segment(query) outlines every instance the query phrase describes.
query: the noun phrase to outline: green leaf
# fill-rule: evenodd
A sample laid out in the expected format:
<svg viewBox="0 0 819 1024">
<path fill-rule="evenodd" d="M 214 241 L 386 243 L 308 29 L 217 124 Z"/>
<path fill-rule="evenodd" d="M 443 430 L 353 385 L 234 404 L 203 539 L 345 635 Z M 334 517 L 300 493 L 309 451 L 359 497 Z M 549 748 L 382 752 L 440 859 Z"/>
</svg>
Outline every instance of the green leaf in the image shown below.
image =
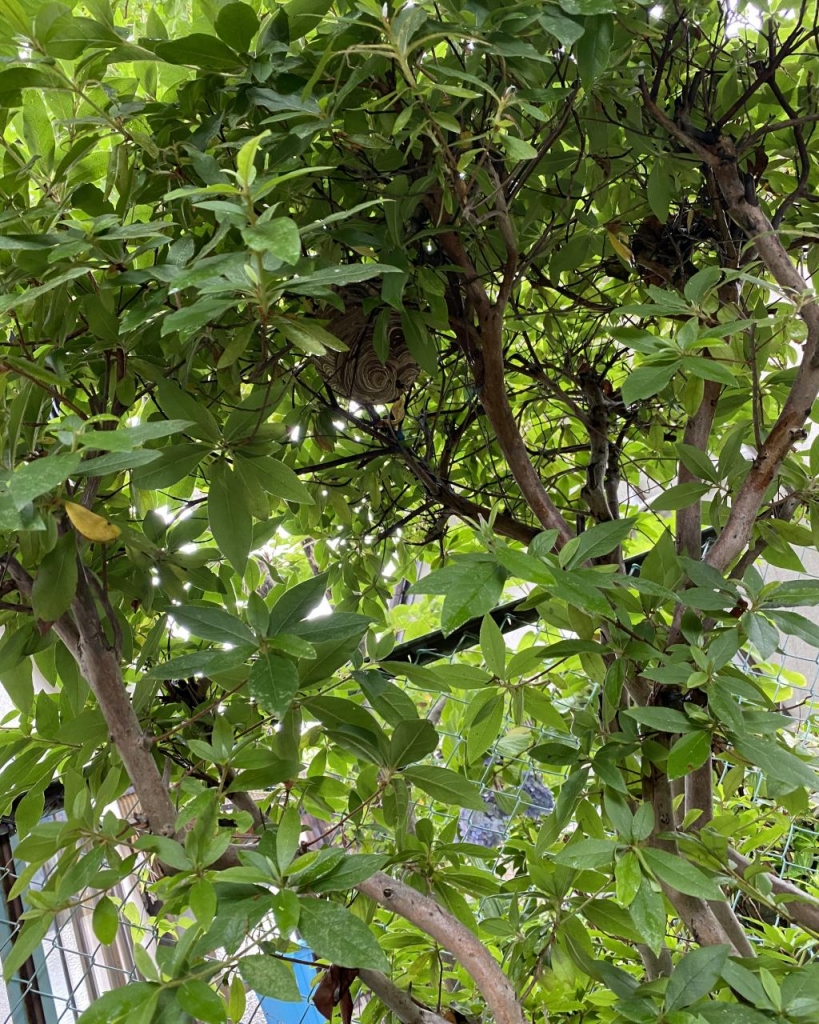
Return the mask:
<svg viewBox="0 0 819 1024">
<path fill-rule="evenodd" d="M 487 614 L 482 621 L 480 633 L 480 641 L 481 651 L 487 668 L 499 679 L 505 679 L 507 650 L 503 634 L 491 615 Z"/>
<path fill-rule="evenodd" d="M 196 1020 L 200 1020 L 209 1024 L 222 1024 L 227 1018 L 227 1009 L 224 1001 L 206 982 L 196 979 L 184 981 L 177 991 L 177 998 L 182 1009 L 193 1016 Z"/>
<path fill-rule="evenodd" d="M 793 789 L 804 786 L 813 791 L 819 790 L 819 776 L 815 770 L 794 754 L 780 746 L 776 742 L 755 737 L 745 736 L 735 738 L 734 747 L 739 755 L 750 763 L 759 767 L 767 778 Z"/>
<path fill-rule="evenodd" d="M 113 452 L 106 455 L 84 460 L 79 467 L 72 475 L 76 477 L 101 477 L 112 474 L 117 474 L 125 470 L 132 469 L 155 462 L 160 458 L 160 452 L 151 450 L 140 450 L 128 452 Z"/>
<path fill-rule="evenodd" d="M 719 267 L 709 266 L 700 270 L 689 278 L 685 285 L 684 292 L 685 298 L 693 304 L 700 305 L 710 290 L 716 287 L 722 277 L 722 271 Z"/>
<path fill-rule="evenodd" d="M 284 6 L 290 28 L 290 40 L 300 39 L 310 31 L 316 27 L 332 6 L 334 0 L 287 0 Z"/>
<path fill-rule="evenodd" d="M 404 309 L 401 313 L 401 324 L 405 342 L 410 353 L 421 368 L 433 376 L 438 372 L 438 355 L 437 348 L 434 338 L 430 335 L 424 322 L 418 312 Z"/>
<path fill-rule="evenodd" d="M 337 351 L 344 351 L 348 347 L 341 340 L 314 321 L 301 317 L 298 321 L 285 317 L 271 317 L 270 324 L 280 330 L 290 342 L 302 351 L 311 355 L 323 355 L 327 349 Z"/>
<path fill-rule="evenodd" d="M 560 0 L 559 6 L 570 15 L 580 15 L 587 16 L 605 13 L 611 13 L 618 10 L 614 0 Z"/>
<path fill-rule="evenodd" d="M 193 394 L 167 379 L 162 379 L 158 385 L 159 404 L 164 412 L 179 420 L 186 420 L 189 424 L 185 432 L 199 439 L 217 444 L 221 442 L 221 432 L 215 417 L 205 404 L 197 399 Z"/>
<path fill-rule="evenodd" d="M 501 143 L 504 150 L 508 157 L 515 162 L 531 160 L 537 157 L 538 153 L 537 149 L 528 142 L 514 135 L 505 132 L 501 137 Z"/>
<path fill-rule="evenodd" d="M 384 732 L 371 712 L 352 701 L 330 696 L 320 696 L 306 699 L 303 703 L 304 708 L 328 728 L 338 728 L 347 725 L 353 726 L 370 735 L 377 741 L 384 740 L 387 746 Z"/>
<path fill-rule="evenodd" d="M 674 511 L 689 507 L 711 490 L 711 484 L 690 482 L 674 485 L 665 489 L 659 496 L 652 501 L 650 506 L 653 511 Z"/>
<path fill-rule="evenodd" d="M 662 895 L 654 890 L 647 879 L 642 878 L 635 896 L 629 906 L 632 919 L 646 942 L 655 954 L 659 954 L 665 943 L 667 927 L 667 918 Z"/>
<path fill-rule="evenodd" d="M 301 241 L 298 226 L 291 218 L 283 217 L 255 224 L 244 229 L 242 233 L 245 242 L 251 249 L 261 252 L 269 252 L 285 264 L 294 265 L 299 261 L 301 254 Z"/>
<path fill-rule="evenodd" d="M 418 765 L 406 769 L 402 774 L 405 779 L 441 803 L 482 811 L 486 808 L 478 786 L 450 769 L 436 766 Z"/>
<path fill-rule="evenodd" d="M 31 38 L 31 20 L 19 0 L 0 0 L 0 17 L 4 24 L 8 25 L 15 34 L 19 34 L 25 38 Z"/>
<path fill-rule="evenodd" d="M 48 55 L 59 59 L 74 60 L 88 49 L 109 48 L 120 45 L 122 41 L 111 26 L 101 24 L 90 18 L 75 17 L 66 9 L 64 14 L 59 15 L 51 21 L 47 33 L 40 32 L 41 22 L 39 15 L 37 21 L 37 37 Z"/>
<path fill-rule="evenodd" d="M 102 451 L 121 452 L 131 452 L 149 440 L 153 440 L 183 432 L 189 427 L 194 425 L 192 421 L 187 419 L 159 419 L 132 426 L 128 426 L 111 431 L 94 430 L 86 432 L 80 436 L 79 441 L 84 447 Z"/>
<path fill-rule="evenodd" d="M 751 1007 L 733 1002 L 719 1002 L 715 1001 L 696 1008 L 699 1016 L 709 1024 L 771 1024 L 772 1017 Z"/>
<path fill-rule="evenodd" d="M 626 709 L 621 713 L 626 715 L 651 730 L 674 733 L 681 732 L 689 732 L 696 727 L 685 713 L 674 709 L 657 707 L 650 707 L 642 708 L 634 707 Z"/>
<path fill-rule="evenodd" d="M 777 649 L 779 645 L 779 633 L 775 626 L 763 615 L 747 612 L 742 615 L 741 622 L 748 638 L 763 659 L 770 657 Z"/>
<path fill-rule="evenodd" d="M 686 355 L 683 360 L 683 368 L 687 371 L 702 379 L 724 384 L 728 386 L 737 386 L 736 374 L 727 366 L 713 359 L 692 355 Z"/>
<path fill-rule="evenodd" d="M 557 38 L 563 47 L 568 48 L 580 38 L 584 32 L 583 26 L 577 22 L 565 16 L 556 8 L 551 6 L 545 10 L 540 9 L 536 18 L 545 30 Z"/>
<path fill-rule="evenodd" d="M 314 660 L 317 656 L 317 651 L 315 646 L 302 638 L 291 634 L 279 634 L 274 637 L 268 638 L 267 647 L 299 659 Z"/>
<path fill-rule="evenodd" d="M 614 30 L 614 19 L 608 14 L 602 14 L 586 18 L 583 35 L 575 46 L 575 54 L 581 79 L 584 89 L 589 90 L 606 71 L 610 61 Z"/>
<path fill-rule="evenodd" d="M 135 1019 L 136 1015 L 147 1006 L 155 1005 L 161 986 L 145 982 L 129 982 L 128 984 L 103 993 L 80 1016 L 76 1024 L 124 1024 Z"/>
<path fill-rule="evenodd" d="M 204 69 L 213 72 L 237 70 L 243 64 L 240 56 L 218 38 L 201 33 L 195 33 L 172 41 L 165 41 L 154 44 L 154 51 L 161 60 L 174 65 L 185 65 Z"/>
<path fill-rule="evenodd" d="M 211 466 L 208 499 L 208 515 L 210 528 L 217 546 L 240 577 L 244 576 L 252 543 L 252 518 L 246 502 L 245 492 L 236 479 L 235 475 L 226 462 L 220 461 Z"/>
<path fill-rule="evenodd" d="M 381 869 L 387 863 L 389 858 L 385 855 L 373 854 L 347 854 L 328 874 L 312 882 L 310 886 L 313 892 L 319 893 L 348 891 L 360 882 L 365 880 Z"/>
<path fill-rule="evenodd" d="M 664 1003 L 667 1013 L 690 1006 L 713 991 L 720 976 L 730 950 L 726 944 L 717 946 L 706 946 L 687 953 L 675 966 L 668 983 L 665 994 Z"/>
<path fill-rule="evenodd" d="M 259 28 L 259 20 L 253 8 L 244 2 L 231 2 L 221 8 L 216 18 L 214 25 L 217 35 L 229 46 L 238 51 L 245 51 L 249 49 L 252 40 Z"/>
<path fill-rule="evenodd" d="M 216 298 L 198 299 L 189 305 L 184 306 L 165 316 L 162 322 L 161 333 L 163 337 L 177 333 L 183 338 L 187 339 L 200 332 L 202 328 L 219 320 L 235 304 L 227 300 Z"/>
<path fill-rule="evenodd" d="M 8 294 L 0 297 L 0 313 L 5 313 L 13 309 L 19 309 L 25 304 L 39 299 L 65 284 L 80 277 L 85 276 L 88 272 L 85 266 L 77 266 L 65 271 L 50 278 L 43 284 L 29 289 L 19 294 Z M 34 379 L 40 379 L 39 375 Z M 47 372 L 42 370 L 43 375 Z"/>
<path fill-rule="evenodd" d="M 474 764 L 496 741 L 501 732 L 504 714 L 504 699 L 502 694 L 496 694 L 493 688 L 479 691 L 471 700 L 464 715 L 463 724 L 466 741 L 466 756 L 468 764 Z"/>
<path fill-rule="evenodd" d="M 98 901 L 94 909 L 92 917 L 92 925 L 95 936 L 104 945 L 110 945 L 115 941 L 119 923 L 118 910 L 113 901 L 104 894 Z"/>
<path fill-rule="evenodd" d="M 244 646 L 230 650 L 202 650 L 195 653 L 184 655 L 156 664 L 145 673 L 145 677 L 161 680 L 186 678 L 198 674 L 208 677 L 237 668 L 245 663 L 254 652 L 255 647 Z"/>
<path fill-rule="evenodd" d="M 368 702 L 387 724 L 396 727 L 402 723 L 419 718 L 418 710 L 412 698 L 401 688 L 385 679 L 381 672 L 368 671 L 354 674 Z"/>
<path fill-rule="evenodd" d="M 438 744 L 439 736 L 432 723 L 425 719 L 419 719 L 400 723 L 395 729 L 390 740 L 388 756 L 388 766 L 395 769 L 403 768 L 422 759 L 435 750 Z"/>
<path fill-rule="evenodd" d="M 174 606 L 170 613 L 175 621 L 193 635 L 216 643 L 229 644 L 253 644 L 255 640 L 253 633 L 244 623 L 217 605 L 196 605 Z"/>
<path fill-rule="evenodd" d="M 78 577 L 76 533 L 69 531 L 58 539 L 53 549 L 43 556 L 32 588 L 31 599 L 36 617 L 45 622 L 54 622 L 68 610 L 76 593 Z"/>
<path fill-rule="evenodd" d="M 801 614 L 781 611 L 771 611 L 766 614 L 776 625 L 784 633 L 795 636 L 814 647 L 819 647 L 819 626 Z"/>
<path fill-rule="evenodd" d="M 357 968 L 367 968 L 382 971 L 389 971 L 389 965 L 375 938 L 366 924 L 340 905 L 308 897 L 300 897 L 299 930 L 310 948 L 318 956 L 342 967 Z"/>
<path fill-rule="evenodd" d="M 655 160 L 648 177 L 646 191 L 649 206 L 652 212 L 662 224 L 667 223 L 674 182 L 668 168 L 663 165 L 662 160 Z"/>
<path fill-rule="evenodd" d="M 686 734 L 676 741 L 669 752 L 667 771 L 669 779 L 681 778 L 705 764 L 711 752 L 711 732 L 696 730 Z"/>
<path fill-rule="evenodd" d="M 441 570 L 436 571 L 416 582 L 411 589 L 411 593 L 442 593 L 446 595 L 441 617 L 442 631 L 447 634 L 472 617 L 482 615 L 494 608 L 500 597 L 506 576 L 505 571 L 492 560 L 479 556 L 467 556 Z"/>
<path fill-rule="evenodd" d="M 553 858 L 556 863 L 583 870 L 603 867 L 611 865 L 617 850 L 617 844 L 611 840 L 587 838 L 571 843 Z"/>
<path fill-rule="evenodd" d="M 692 445 L 680 442 L 676 446 L 681 462 L 695 475 L 705 480 L 709 480 L 714 483 L 719 482 L 719 475 L 706 452 Z"/>
<path fill-rule="evenodd" d="M 266 713 L 281 717 L 290 705 L 298 689 L 299 684 L 298 673 L 293 662 L 273 654 L 262 653 L 251 667 L 248 679 L 248 690 L 253 698 Z"/>
<path fill-rule="evenodd" d="M 302 831 L 301 820 L 299 813 L 293 806 L 284 810 L 276 828 L 275 839 L 275 846 L 276 862 L 281 872 L 289 868 L 298 850 L 301 831 Z"/>
<path fill-rule="evenodd" d="M 241 958 L 238 962 L 239 971 L 246 984 L 258 995 L 288 1002 L 300 1002 L 303 998 L 298 988 L 293 969 L 282 960 L 272 956 L 254 955 Z"/>
<path fill-rule="evenodd" d="M 285 871 L 290 884 L 304 890 L 312 890 L 315 882 L 329 875 L 345 858 L 344 852 L 338 849 L 324 848 L 319 850 L 309 851 L 298 858 Z"/>
<path fill-rule="evenodd" d="M 253 465 L 258 471 L 260 481 L 265 491 L 285 501 L 291 501 L 298 504 L 314 504 L 313 497 L 292 469 L 282 462 L 272 457 L 253 460 Z"/>
<path fill-rule="evenodd" d="M 299 275 L 288 280 L 286 290 L 298 294 L 314 294 L 325 290 L 331 287 L 340 287 L 350 284 L 363 282 L 386 273 L 400 273 L 399 268 L 375 263 L 369 263 L 331 267 L 327 267 L 306 275 Z"/>
<path fill-rule="evenodd" d="M 646 847 L 641 853 L 649 867 L 659 879 L 674 889 L 685 894 L 707 900 L 723 900 L 724 896 L 715 882 L 703 872 L 681 856 L 676 856 L 665 851 Z"/>
<path fill-rule="evenodd" d="M 680 362 L 660 366 L 654 365 L 647 365 L 639 367 L 631 372 L 622 385 L 621 392 L 623 402 L 627 406 L 652 397 L 663 391 L 679 368 Z"/>
<path fill-rule="evenodd" d="M 71 476 L 80 464 L 80 454 L 68 454 L 42 457 L 23 464 L 15 470 L 9 482 L 8 487 L 15 506 L 19 510 L 36 498 L 56 488 Z"/>
<path fill-rule="evenodd" d="M 359 637 L 354 636 L 348 638 L 316 644 L 316 660 L 303 662 L 299 668 L 300 687 L 308 687 L 327 680 L 335 671 L 355 657 L 359 647 L 360 641 Z"/>
<path fill-rule="evenodd" d="M 290 628 L 293 635 L 306 639 L 315 644 L 361 637 L 368 627 L 371 621 L 368 617 L 353 613 L 335 612 L 330 615 L 320 615 L 292 624 Z"/>
<path fill-rule="evenodd" d="M 559 564 L 567 570 L 580 566 L 586 561 L 609 553 L 631 534 L 635 521 L 633 517 L 625 519 L 597 524 L 570 540 L 559 552 Z"/>
<path fill-rule="evenodd" d="M 281 594 L 271 609 L 268 628 L 268 636 L 274 636 L 279 633 L 292 633 L 296 624 L 303 620 L 320 606 L 327 590 L 328 578 L 326 572 L 316 576 L 312 576 Z"/>
<path fill-rule="evenodd" d="M 518 578 L 547 586 L 547 587 L 554 583 L 554 575 L 549 568 L 540 558 L 534 556 L 530 553 L 526 553 L 507 547 L 498 546 L 495 552 L 497 559 L 509 574 Z"/>
<path fill-rule="evenodd" d="M 616 904 L 613 900 L 601 899 L 596 899 L 588 902 L 582 912 L 593 927 L 609 935 L 618 936 L 633 942 L 643 942 L 643 937 L 634 924 L 628 911 Z"/>
<path fill-rule="evenodd" d="M 623 856 L 617 858 L 614 865 L 615 885 L 615 894 L 618 901 L 624 906 L 629 906 L 636 897 L 643 879 L 640 863 L 635 853 L 631 850 L 627 850 Z"/>
<path fill-rule="evenodd" d="M 711 681 L 708 687 L 708 708 L 719 722 L 735 733 L 741 733 L 744 729 L 744 721 L 741 710 L 736 699 L 730 691 L 724 680 L 718 678 Z"/>
<path fill-rule="evenodd" d="M 161 862 L 179 871 L 190 871 L 193 866 L 191 861 L 182 845 L 171 838 L 157 835 L 142 835 L 135 844 L 136 849 L 156 853 Z"/>
<path fill-rule="evenodd" d="M 209 446 L 191 443 L 181 443 L 172 445 L 160 451 L 158 458 L 151 463 L 149 467 L 138 467 L 132 474 L 132 479 L 135 486 L 145 491 L 152 491 L 172 486 L 182 480 L 194 471 L 202 460 L 211 450 Z"/>
<path fill-rule="evenodd" d="M 655 822 L 655 816 L 651 803 L 644 802 L 640 804 L 635 813 L 632 828 L 632 834 L 635 841 L 641 842 L 647 839 L 651 834 L 653 830 Z"/>
<path fill-rule="evenodd" d="M 30 917 L 23 921 L 22 927 L 15 937 L 14 944 L 10 950 L 4 953 L 3 960 L 3 976 L 7 983 L 14 977 L 22 966 L 41 944 L 53 921 L 53 914 L 45 913 L 39 916 Z"/>
</svg>

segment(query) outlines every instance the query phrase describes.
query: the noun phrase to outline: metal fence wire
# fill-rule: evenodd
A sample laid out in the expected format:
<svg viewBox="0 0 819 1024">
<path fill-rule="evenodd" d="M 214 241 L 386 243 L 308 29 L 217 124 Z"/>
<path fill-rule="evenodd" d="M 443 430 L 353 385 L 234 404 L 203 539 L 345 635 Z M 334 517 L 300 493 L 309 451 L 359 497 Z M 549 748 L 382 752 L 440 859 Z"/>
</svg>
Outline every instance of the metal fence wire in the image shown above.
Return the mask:
<svg viewBox="0 0 819 1024">
<path fill-rule="evenodd" d="M 115 941 L 106 947 L 96 939 L 91 923 L 95 903 L 101 894 L 89 889 L 69 909 L 59 912 L 41 943 L 14 978 L 0 989 L 0 1024 L 66 1024 L 77 1021 L 84 1010 L 104 992 L 140 979 L 134 959 L 134 943 L 142 944 L 150 954 L 158 939 L 146 911 L 146 878 L 136 874 L 108 893 L 120 907 L 121 926 Z M 527 752 L 534 744 L 553 738 L 549 730 L 527 723 L 531 735 L 525 751 L 517 751 L 507 738 L 516 725 L 508 718 L 495 743 L 482 755 L 481 787 L 486 811 L 446 812 L 419 805 L 414 812 L 431 818 L 437 831 L 449 827 L 454 839 L 485 848 L 482 864 L 502 875 L 506 869 L 503 848 L 514 828 L 534 827 L 553 810 L 552 792 L 560 789 L 561 775 L 533 762 Z M 794 719 L 801 741 L 819 751 L 819 652 L 793 636 L 783 637 L 777 661 L 781 705 Z M 11 897 L 12 886 L 23 866 L 15 862 L 17 840 L 12 823 L 0 824 L 0 962 L 4 959 L 21 927 L 21 916 L 29 904 L 27 894 Z M 815 880 L 814 807 L 808 817 L 794 817 L 775 844 L 776 853 L 766 850 L 768 860 L 774 859 L 779 873 L 803 882 Z M 459 720 L 458 703 L 465 709 L 471 695 L 446 694 L 447 712 L 438 725 L 444 762 L 455 766 L 463 761 L 465 733 L 450 724 Z M 249 991 L 243 1024 L 304 1024 L 315 1011 L 306 1003 L 296 1005 L 284 1021 L 275 1008 Z M 525 630 L 533 634 L 534 642 L 552 642 L 559 638 L 532 625 L 503 631 L 510 651 L 515 651 Z M 762 797 L 758 779 L 745 775 L 744 792 L 750 808 Z M 31 890 L 44 887 L 54 863 L 46 864 L 31 880 Z M 119 810 L 123 817 L 135 814 L 135 798 L 124 797 Z M 819 579 L 819 556 L 809 566 L 808 577 Z M 768 578 L 793 578 L 793 574 L 768 568 Z M 463 652 L 448 650 L 445 660 L 456 661 Z M 435 650 L 422 650 L 424 663 L 436 656 Z M 65 816 L 59 811 L 44 820 L 61 820 Z M 722 781 L 728 779 L 730 765 L 723 766 Z"/>
</svg>

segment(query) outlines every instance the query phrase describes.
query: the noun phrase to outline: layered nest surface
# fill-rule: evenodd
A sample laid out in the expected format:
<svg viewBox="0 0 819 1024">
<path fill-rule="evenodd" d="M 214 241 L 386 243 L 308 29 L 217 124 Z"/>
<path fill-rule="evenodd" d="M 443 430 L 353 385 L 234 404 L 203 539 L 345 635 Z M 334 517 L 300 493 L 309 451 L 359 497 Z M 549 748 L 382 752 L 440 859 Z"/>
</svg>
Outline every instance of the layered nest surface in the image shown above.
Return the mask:
<svg viewBox="0 0 819 1024">
<path fill-rule="evenodd" d="M 398 314 L 391 317 L 388 327 L 389 350 L 386 363 L 382 363 L 373 346 L 376 313 L 370 314 L 365 313 L 360 302 L 348 302 L 346 312 L 331 317 L 326 329 L 346 344 L 349 350 L 341 352 L 330 351 L 314 360 L 321 376 L 335 394 L 361 404 L 391 404 L 414 383 L 421 370 L 407 348 Z"/>
</svg>

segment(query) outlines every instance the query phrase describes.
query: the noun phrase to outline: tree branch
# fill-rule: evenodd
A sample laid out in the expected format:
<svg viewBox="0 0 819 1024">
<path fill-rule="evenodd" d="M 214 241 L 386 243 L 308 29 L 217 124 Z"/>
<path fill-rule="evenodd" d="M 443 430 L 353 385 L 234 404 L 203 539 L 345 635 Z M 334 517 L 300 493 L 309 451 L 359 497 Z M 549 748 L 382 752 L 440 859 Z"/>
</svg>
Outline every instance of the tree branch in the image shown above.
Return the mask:
<svg viewBox="0 0 819 1024">
<path fill-rule="evenodd" d="M 573 532 L 550 498 L 532 464 L 509 402 L 505 383 L 502 332 L 502 318 L 496 309 L 482 311 L 480 318 L 482 349 L 480 357 L 472 361 L 483 407 L 494 430 L 502 452 L 523 495 L 535 516 L 545 529 L 556 529 L 558 536 L 555 547 L 562 548 L 573 536 Z"/>
<path fill-rule="evenodd" d="M 474 521 L 481 519 L 488 520 L 491 510 L 455 492 L 449 483 L 439 478 L 419 459 L 407 447 L 402 447 L 398 455 L 423 486 L 429 496 L 443 507 L 455 515 Z M 505 513 L 497 513 L 494 522 L 494 528 L 496 533 L 528 545 L 540 531 L 524 523 Z"/>
<path fill-rule="evenodd" d="M 767 134 L 789 128 L 797 128 L 807 124 L 819 121 L 819 113 L 814 113 L 790 117 L 784 120 L 771 123 L 762 127 L 743 140 L 739 148 L 740 154 L 753 149 L 760 139 Z"/>
<path fill-rule="evenodd" d="M 729 945 L 737 954 L 741 955 L 731 937 L 716 916 L 708 901 L 682 893 L 661 881 L 662 890 L 696 941 L 701 945 Z M 669 780 L 657 767 L 652 765 L 650 775 L 643 777 L 643 799 L 651 803 L 655 819 L 655 831 L 649 840 L 650 844 L 676 856 L 680 856 L 676 841 L 668 836 L 676 831 L 676 826 Z"/>
<path fill-rule="evenodd" d="M 436 901 L 382 872 L 378 872 L 371 878 L 359 884 L 357 889 L 380 905 L 404 918 L 448 950 L 472 977 L 485 999 L 495 1024 L 527 1024 L 524 1014 L 511 983 L 484 944 L 458 920 L 444 910 Z"/>
<path fill-rule="evenodd" d="M 96 698 L 109 730 L 110 739 L 119 753 L 153 834 L 174 836 L 177 815 L 166 785 L 150 752 L 151 741 L 143 732 L 133 707 L 122 676 L 119 659 L 109 645 L 90 589 L 86 581 L 84 566 L 80 562 L 77 593 L 71 605 L 76 630 L 65 636 L 62 622 L 54 623 L 55 630 L 71 651 L 83 676 Z"/>
<path fill-rule="evenodd" d="M 431 1010 L 416 1003 L 408 993 L 398 987 L 382 972 L 361 968 L 358 972 L 359 980 L 404 1024 L 447 1024 L 446 1019 Z"/>
<path fill-rule="evenodd" d="M 819 899 L 811 896 L 794 884 L 772 872 L 764 872 L 764 876 L 770 884 L 774 895 L 789 898 L 777 902 L 776 906 L 781 914 L 793 923 L 819 935 Z M 736 851 L 729 848 L 728 853 L 729 866 L 739 878 L 744 879 L 747 873 L 756 867 L 753 862 Z"/>
<path fill-rule="evenodd" d="M 701 403 L 695 414 L 689 419 L 684 432 L 683 442 L 706 453 L 722 385 L 712 381 L 705 381 Z M 701 502 L 699 499 L 687 507 L 678 510 L 676 518 L 677 538 L 677 551 L 693 559 L 700 560 L 702 552 Z M 678 472 L 678 485 L 698 481 L 699 477 L 694 473 L 681 460 Z"/>
<path fill-rule="evenodd" d="M 758 452 L 753 464 L 734 499 L 728 519 L 716 542 L 704 560 L 720 571 L 727 569 L 747 545 L 752 535 L 758 512 L 768 487 L 793 445 L 805 437 L 804 425 L 819 391 L 819 306 L 770 222 L 753 197 L 749 197 L 738 172 L 736 150 L 732 140 L 721 135 L 713 145 L 706 145 L 676 124 L 653 103 L 643 82 L 641 86 L 647 113 L 679 142 L 713 169 L 716 181 L 726 201 L 728 212 L 755 247 L 758 254 L 774 281 L 795 305 L 807 329 L 803 358 L 781 413 Z"/>
<path fill-rule="evenodd" d="M 117 655 L 109 645 L 89 586 L 86 580 L 84 564 L 78 560 L 78 589 L 72 604 L 72 615 L 65 614 L 52 624 L 52 628 L 68 649 L 96 698 L 109 730 L 110 738 L 121 758 L 154 834 L 170 836 L 175 832 L 176 811 L 150 751 L 150 741 L 143 732 L 126 689 Z M 30 598 L 34 578 L 11 556 L 6 556 L 5 564 L 20 593 Z"/>
</svg>

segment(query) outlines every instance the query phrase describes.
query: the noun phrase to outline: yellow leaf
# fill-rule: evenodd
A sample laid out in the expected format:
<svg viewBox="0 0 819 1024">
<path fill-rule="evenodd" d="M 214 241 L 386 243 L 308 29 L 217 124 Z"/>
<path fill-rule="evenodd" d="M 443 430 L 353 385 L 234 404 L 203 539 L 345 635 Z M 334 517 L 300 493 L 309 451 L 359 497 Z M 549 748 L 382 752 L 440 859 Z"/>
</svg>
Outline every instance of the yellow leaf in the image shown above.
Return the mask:
<svg viewBox="0 0 819 1024">
<path fill-rule="evenodd" d="M 401 423 L 405 415 L 405 396 L 401 395 L 393 405 L 390 414 L 391 425 L 395 427 Z"/>
<path fill-rule="evenodd" d="M 614 250 L 626 263 L 631 264 L 633 259 L 632 253 L 629 247 L 622 240 L 618 235 L 611 231 L 607 231 L 608 240 Z"/>
<path fill-rule="evenodd" d="M 103 543 L 111 542 L 120 536 L 121 531 L 119 527 L 115 525 L 108 520 L 78 504 L 66 501 L 64 506 L 69 519 L 76 530 L 87 539 L 94 542 Z"/>
</svg>

